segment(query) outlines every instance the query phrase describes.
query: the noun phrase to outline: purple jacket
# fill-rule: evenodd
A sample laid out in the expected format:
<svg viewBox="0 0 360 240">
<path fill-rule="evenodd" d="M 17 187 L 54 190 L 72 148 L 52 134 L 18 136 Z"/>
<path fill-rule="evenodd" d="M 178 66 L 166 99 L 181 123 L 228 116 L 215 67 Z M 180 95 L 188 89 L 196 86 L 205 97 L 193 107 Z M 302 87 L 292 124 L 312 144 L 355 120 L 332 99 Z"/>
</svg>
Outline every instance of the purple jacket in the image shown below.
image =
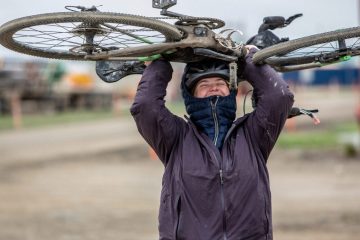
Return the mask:
<svg viewBox="0 0 360 240">
<path fill-rule="evenodd" d="M 266 65 L 256 66 L 251 61 L 252 52 L 246 58 L 244 75 L 257 92 L 258 102 L 256 110 L 236 120 L 226 136 L 221 152 L 204 133 L 198 131 L 191 121 L 187 121 L 171 113 L 165 106 L 166 87 L 172 76 L 172 67 L 167 61 L 155 61 L 147 67 L 139 84 L 135 100 L 131 108 L 131 112 L 135 120 L 140 133 L 151 147 L 155 150 L 165 167 L 163 178 L 159 216 L 159 232 L 161 240 L 187 239 L 192 240 L 253 240 L 272 239 L 271 202 L 268 173 L 266 163 L 270 153 L 280 133 L 293 102 L 293 96 L 286 84 L 272 68 Z"/>
</svg>

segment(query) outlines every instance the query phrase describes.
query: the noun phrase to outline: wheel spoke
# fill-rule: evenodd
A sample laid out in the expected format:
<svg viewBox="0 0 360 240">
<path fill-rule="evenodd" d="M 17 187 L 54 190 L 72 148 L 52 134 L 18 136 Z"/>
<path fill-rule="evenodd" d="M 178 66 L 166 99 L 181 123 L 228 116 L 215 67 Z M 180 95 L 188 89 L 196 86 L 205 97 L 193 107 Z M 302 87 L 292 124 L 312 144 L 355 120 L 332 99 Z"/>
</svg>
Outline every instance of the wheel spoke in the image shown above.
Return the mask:
<svg viewBox="0 0 360 240">
<path fill-rule="evenodd" d="M 62 38 L 56 37 L 53 35 L 48 34 L 44 33 L 42 33 L 38 35 L 18 35 L 14 36 L 14 40 L 15 39 L 22 42 L 22 44 L 24 44 L 28 46 L 37 45 L 46 45 L 46 44 L 50 46 L 51 45 L 60 46 L 59 43 L 64 43 L 64 42 L 72 44 L 79 45 L 79 43 L 75 41 L 70 41 L 70 39 L 77 37 L 75 36 L 64 37 Z M 20 39 L 25 37 L 25 41 L 21 41 Z M 29 36 L 32 41 L 26 39 L 29 39 Z"/>
<path fill-rule="evenodd" d="M 344 39 L 315 45 L 303 48 L 298 49 L 288 53 L 285 55 L 279 57 L 286 57 L 284 58 L 293 57 L 301 57 L 314 56 L 321 55 L 329 53 L 350 50 L 356 49 L 360 48 L 360 38 L 356 37 L 357 38 Z"/>
<path fill-rule="evenodd" d="M 33 26 L 22 29 L 15 33 L 13 37 L 16 42 L 29 48 L 58 52 L 81 51 L 83 45 L 86 48 L 100 49 L 107 49 L 111 47 L 118 49 L 151 44 L 149 43 L 157 43 L 165 41 L 164 35 L 154 30 L 143 27 L 129 26 L 125 24 L 118 23 L 100 24 L 98 25 L 79 22 L 66 22 L 62 23 L 52 23 L 41 25 Z M 86 38 L 85 33 L 89 32 L 95 32 L 91 44 L 86 44 Z"/>
<path fill-rule="evenodd" d="M 358 44 L 360 40 L 360 38 L 356 38 L 358 39 L 351 45 L 351 48 L 353 48 L 357 45 L 355 44 Z"/>
</svg>

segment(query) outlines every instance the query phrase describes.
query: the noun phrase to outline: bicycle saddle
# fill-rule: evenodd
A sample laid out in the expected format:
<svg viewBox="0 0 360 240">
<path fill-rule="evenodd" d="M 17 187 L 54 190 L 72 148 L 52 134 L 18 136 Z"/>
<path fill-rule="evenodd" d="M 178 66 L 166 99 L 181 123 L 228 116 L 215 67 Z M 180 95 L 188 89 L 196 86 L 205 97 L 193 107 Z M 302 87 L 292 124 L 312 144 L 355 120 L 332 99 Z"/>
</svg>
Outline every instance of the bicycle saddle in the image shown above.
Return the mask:
<svg viewBox="0 0 360 240">
<path fill-rule="evenodd" d="M 135 61 L 109 61 L 103 60 L 105 61 L 96 61 L 96 72 L 99 77 L 104 81 L 108 83 L 116 82 L 117 81 L 125 77 L 126 76 L 133 74 L 142 74 L 146 67 L 143 62 Z"/>
</svg>

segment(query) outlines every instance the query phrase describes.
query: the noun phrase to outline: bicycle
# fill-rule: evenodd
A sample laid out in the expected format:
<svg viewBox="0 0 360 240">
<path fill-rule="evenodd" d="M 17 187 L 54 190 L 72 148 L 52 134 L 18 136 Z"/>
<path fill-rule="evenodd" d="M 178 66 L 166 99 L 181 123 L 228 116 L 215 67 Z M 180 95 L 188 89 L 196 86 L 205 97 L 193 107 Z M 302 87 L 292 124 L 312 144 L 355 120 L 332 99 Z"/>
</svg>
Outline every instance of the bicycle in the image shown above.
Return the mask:
<svg viewBox="0 0 360 240">
<path fill-rule="evenodd" d="M 259 28 L 258 34 L 253 37 L 249 41 L 263 49 L 254 55 L 253 61 L 257 63 L 266 63 L 272 66 L 279 72 L 283 72 L 307 69 L 312 68 L 316 68 L 331 64 L 350 60 L 354 56 L 358 56 L 360 53 L 359 39 L 360 33 L 360 27 L 349 28 L 316 34 L 292 40 L 285 38 L 281 39 L 270 31 L 279 28 L 286 27 L 295 19 L 302 16 L 302 14 L 297 14 L 286 19 L 278 16 L 264 18 L 263 23 Z"/>
<path fill-rule="evenodd" d="M 15 19 L 1 26 L 0 31 L 0 43 L 9 49 L 30 55 L 57 59 L 78 60 L 140 60 L 153 59 L 165 54 L 170 60 L 187 62 L 197 60 L 198 56 L 219 58 L 230 62 L 236 60 L 243 55 L 243 44 L 234 42 L 230 37 L 237 31 L 226 29 L 217 34 L 213 31 L 226 25 L 222 20 L 213 18 L 188 16 L 168 11 L 168 9 L 176 4 L 177 0 L 152 0 L 153 7 L 161 10 L 161 14 L 165 18 L 178 20 L 172 25 L 159 18 L 147 17 L 117 13 L 102 13 L 95 7 L 67 6 L 68 12 L 42 14 Z M 360 37 L 360 27 L 346 29 L 342 29 L 327 33 L 323 33 L 288 41 L 273 42 L 274 45 L 260 51 L 253 57 L 256 63 L 266 62 L 281 71 L 283 66 L 295 66 L 312 63 L 326 64 L 343 60 L 353 56 L 359 55 L 359 44 L 346 44 L 345 40 Z M 262 26 L 267 25 L 267 29 L 261 29 L 265 31 L 288 26 L 292 20 L 276 17 L 266 17 Z M 326 51 L 323 46 L 320 52 L 298 52 L 306 47 L 328 43 L 333 46 Z M 331 41 L 337 42 L 336 47 Z M 227 36 L 221 36 L 226 33 L 228 32 Z"/>
<path fill-rule="evenodd" d="M 130 74 L 140 73 L 144 70 L 143 62 L 163 57 L 171 61 L 180 62 L 198 61 L 204 58 L 212 58 L 221 59 L 229 62 L 231 87 L 237 87 L 237 67 L 236 62 L 245 56 L 244 43 L 238 43 L 232 39 L 233 35 L 242 32 L 231 29 L 225 29 L 217 33 L 213 30 L 223 27 L 226 23 L 219 19 L 204 17 L 194 17 L 169 11 L 168 9 L 176 4 L 177 0 L 152 0 L 153 7 L 161 10 L 161 18 L 146 17 L 127 14 L 100 12 L 96 7 L 68 6 L 64 7 L 70 12 L 63 12 L 34 15 L 13 20 L 4 24 L 0 28 L 0 43 L 5 47 L 18 52 L 34 56 L 57 59 L 95 61 L 97 73 L 101 79 L 107 82 L 114 82 Z M 360 36 L 360 28 L 338 30 L 330 33 L 318 34 L 316 38 L 311 36 L 295 40 L 286 41 L 275 36 L 272 46 L 267 46 L 255 54 L 253 59 L 255 63 L 268 63 L 279 71 L 285 71 L 315 67 L 324 63 L 330 63 L 340 61 L 359 54 L 358 45 L 346 46 L 345 40 Z M 257 39 L 268 35 L 271 30 L 289 25 L 292 20 L 281 17 L 265 18 L 261 29 L 257 35 Z M 333 41 L 339 41 L 339 46 L 325 52 L 311 52 L 294 55 L 295 50 L 321 43 L 327 43 Z M 172 19 L 177 21 L 173 24 L 167 23 L 162 19 Z"/>
</svg>

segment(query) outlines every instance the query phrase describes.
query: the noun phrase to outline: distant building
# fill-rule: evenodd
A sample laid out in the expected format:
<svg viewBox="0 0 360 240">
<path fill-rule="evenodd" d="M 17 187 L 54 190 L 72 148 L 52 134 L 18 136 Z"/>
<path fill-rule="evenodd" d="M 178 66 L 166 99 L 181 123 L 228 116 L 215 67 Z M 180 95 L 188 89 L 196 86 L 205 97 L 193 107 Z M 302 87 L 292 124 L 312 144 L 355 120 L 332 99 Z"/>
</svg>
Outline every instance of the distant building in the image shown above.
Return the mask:
<svg viewBox="0 0 360 240">
<path fill-rule="evenodd" d="M 304 76 L 307 71 L 298 71 L 283 73 L 284 80 L 290 81 L 294 84 L 309 85 L 316 85 L 314 86 L 337 84 L 341 86 L 349 86 L 354 85 L 360 83 L 360 68 L 350 67 L 352 68 L 346 67 L 348 68 L 330 69 L 326 69 L 318 68 L 320 69 L 311 70 L 307 74 L 307 76 Z"/>
</svg>

